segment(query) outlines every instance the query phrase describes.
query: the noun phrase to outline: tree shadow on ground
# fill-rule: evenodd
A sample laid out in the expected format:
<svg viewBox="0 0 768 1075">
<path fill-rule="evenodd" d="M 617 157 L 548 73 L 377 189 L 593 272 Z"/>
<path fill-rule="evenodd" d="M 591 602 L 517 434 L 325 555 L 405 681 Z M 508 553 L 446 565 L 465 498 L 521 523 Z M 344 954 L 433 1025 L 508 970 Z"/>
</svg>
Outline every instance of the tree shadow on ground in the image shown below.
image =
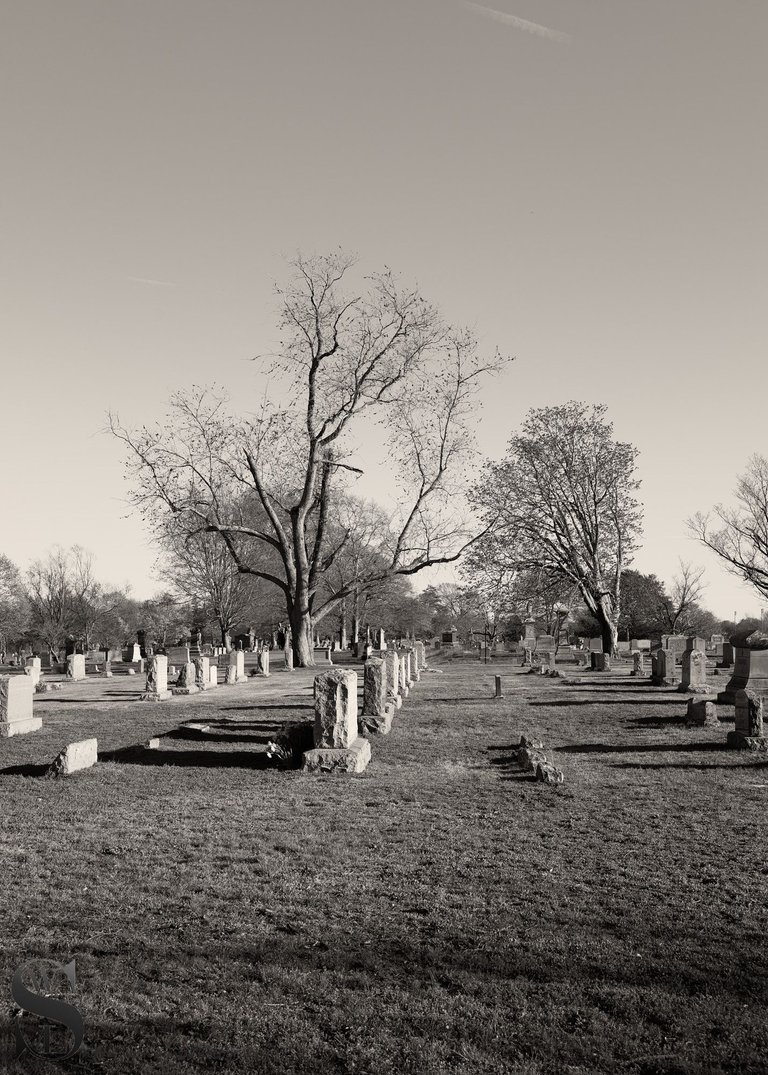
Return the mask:
<svg viewBox="0 0 768 1075">
<path fill-rule="evenodd" d="M 625 754 L 648 753 L 686 753 L 724 751 L 728 749 L 724 740 L 720 742 L 711 742 L 646 744 L 612 744 L 592 743 L 558 747 L 558 752 L 564 754 L 591 754 L 610 753 Z"/>
<path fill-rule="evenodd" d="M 706 771 L 714 769 L 727 769 L 743 771 L 744 766 L 740 765 L 735 757 L 731 764 L 725 762 L 719 763 L 715 762 L 711 763 L 673 762 L 664 763 L 660 762 L 638 763 L 618 762 L 611 768 L 624 769 L 639 769 L 660 770 L 673 768 L 677 769 Z M 750 763 L 749 770 L 756 769 L 768 768 L 768 762 Z"/>
<path fill-rule="evenodd" d="M 601 706 L 615 705 L 630 706 L 636 706 L 682 704 L 687 699 L 680 697 L 659 699 L 651 701 L 645 698 L 640 699 L 620 698 L 570 699 L 556 699 L 552 701 L 541 700 L 529 701 L 528 705 L 532 707 Z"/>
</svg>

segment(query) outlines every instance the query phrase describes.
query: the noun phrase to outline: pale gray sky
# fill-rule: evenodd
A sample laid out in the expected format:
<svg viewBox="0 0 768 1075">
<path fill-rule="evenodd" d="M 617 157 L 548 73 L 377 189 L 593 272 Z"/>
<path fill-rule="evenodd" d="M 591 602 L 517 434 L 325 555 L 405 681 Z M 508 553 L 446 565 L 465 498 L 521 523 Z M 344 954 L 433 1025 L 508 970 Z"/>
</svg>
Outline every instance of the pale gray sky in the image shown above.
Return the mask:
<svg viewBox="0 0 768 1075">
<path fill-rule="evenodd" d="M 766 123 L 768 7 L 764 0 L 466 0 L 25 0 L 0 6 L 2 391 L 3 522 L 0 550 L 23 566 L 55 542 L 93 549 L 101 576 L 148 595 L 153 554 L 136 519 L 126 520 L 119 447 L 101 432 L 108 407 L 130 424 L 158 417 L 171 390 L 187 382 L 224 384 L 247 407 L 263 388 L 248 357 L 269 349 L 275 337 L 270 280 L 282 273 L 285 254 L 350 248 L 372 269 L 386 263 L 419 284 L 452 320 L 475 323 L 485 342 L 518 357 L 504 381 L 488 392 L 480 434 L 484 450 L 497 456 L 528 408 L 575 398 L 607 402 L 617 435 L 640 446 L 647 536 L 636 566 L 670 581 L 679 555 L 708 565 L 707 604 L 722 616 L 758 610 L 759 599 L 733 581 L 686 537 L 684 518 L 728 495 L 750 452 L 768 450 L 765 419 L 766 255 L 768 240 Z"/>
</svg>

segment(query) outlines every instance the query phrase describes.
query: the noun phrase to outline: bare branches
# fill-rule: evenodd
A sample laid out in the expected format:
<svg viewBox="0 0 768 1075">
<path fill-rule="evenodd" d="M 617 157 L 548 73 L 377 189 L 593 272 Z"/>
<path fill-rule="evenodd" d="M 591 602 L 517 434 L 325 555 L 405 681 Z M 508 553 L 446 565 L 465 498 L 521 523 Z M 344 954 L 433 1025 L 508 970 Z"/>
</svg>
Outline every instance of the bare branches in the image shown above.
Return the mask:
<svg viewBox="0 0 768 1075">
<path fill-rule="evenodd" d="M 768 461 L 763 455 L 755 454 L 748 461 L 746 471 L 738 477 L 735 493 L 736 506 L 728 508 L 718 504 L 714 509 L 714 523 L 710 514 L 699 513 L 688 521 L 689 528 L 699 541 L 719 557 L 728 571 L 751 585 L 763 596 L 768 597 Z"/>
</svg>

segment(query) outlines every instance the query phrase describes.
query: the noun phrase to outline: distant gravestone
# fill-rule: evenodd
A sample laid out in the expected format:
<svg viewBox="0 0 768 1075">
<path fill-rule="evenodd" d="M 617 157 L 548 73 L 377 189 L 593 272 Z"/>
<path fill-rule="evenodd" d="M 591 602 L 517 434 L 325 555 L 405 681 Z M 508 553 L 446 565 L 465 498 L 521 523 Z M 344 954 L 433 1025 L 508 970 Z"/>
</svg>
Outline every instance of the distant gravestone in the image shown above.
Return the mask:
<svg viewBox="0 0 768 1075">
<path fill-rule="evenodd" d="M 140 701 L 162 701 L 171 697 L 171 693 L 168 689 L 168 660 L 166 655 L 155 655 L 147 660 L 146 683 L 145 691 L 140 697 Z"/>
<path fill-rule="evenodd" d="M 603 652 L 591 652 L 591 668 L 595 671 L 611 671 L 611 665 L 610 656 Z"/>
<path fill-rule="evenodd" d="M 720 664 L 722 668 L 729 668 L 733 667 L 735 654 L 735 647 L 730 642 L 724 642 L 723 644 Z"/>
<path fill-rule="evenodd" d="M 257 658 L 256 674 L 261 677 L 268 678 L 270 675 L 270 653 L 268 649 L 263 648 L 258 651 Z"/>
<path fill-rule="evenodd" d="M 535 654 L 554 653 L 556 646 L 554 636 L 545 634 L 540 636 L 536 639 Z"/>
<path fill-rule="evenodd" d="M 42 727 L 42 720 L 33 716 L 33 697 L 35 689 L 30 676 L 0 676 L 0 738 L 5 738 L 38 730 Z"/>
<path fill-rule="evenodd" d="M 67 670 L 66 672 L 67 678 L 73 681 L 81 681 L 86 678 L 85 661 L 85 657 L 83 654 L 73 653 L 67 657 Z"/>
<path fill-rule="evenodd" d="M 176 646 L 174 647 L 167 647 L 166 654 L 169 666 L 181 666 L 191 663 L 190 646 Z"/>
<path fill-rule="evenodd" d="M 42 671 L 41 658 L 32 656 L 26 659 L 25 672 L 30 678 L 34 688 L 40 682 Z"/>
<path fill-rule="evenodd" d="M 631 676 L 638 677 L 642 677 L 646 675 L 646 670 L 645 665 L 644 654 L 641 650 L 637 650 L 632 653 L 633 665 Z"/>
<path fill-rule="evenodd" d="M 209 688 L 210 684 L 210 659 L 206 656 L 201 655 L 194 658 L 195 676 L 195 685 L 201 690 L 205 690 Z"/>
<path fill-rule="evenodd" d="M 682 671 L 680 691 L 697 694 L 709 693 L 711 689 L 706 682 L 706 656 L 704 652 L 696 648 L 690 648 L 685 651 L 682 660 Z"/>
</svg>

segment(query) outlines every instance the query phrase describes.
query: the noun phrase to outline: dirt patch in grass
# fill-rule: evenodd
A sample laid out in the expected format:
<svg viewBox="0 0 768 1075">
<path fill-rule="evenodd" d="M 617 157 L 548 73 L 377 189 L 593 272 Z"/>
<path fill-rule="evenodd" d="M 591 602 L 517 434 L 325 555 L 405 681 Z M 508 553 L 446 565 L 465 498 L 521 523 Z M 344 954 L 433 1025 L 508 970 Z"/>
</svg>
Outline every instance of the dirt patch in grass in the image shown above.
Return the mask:
<svg viewBox="0 0 768 1075">
<path fill-rule="evenodd" d="M 766 913 L 765 817 L 768 775 L 767 763 L 725 749 L 726 730 L 685 727 L 685 697 L 634 682 L 626 675 L 579 675 L 571 685 L 502 667 L 504 698 L 494 699 L 494 665 L 446 661 L 442 675 L 425 675 L 396 716 L 391 735 L 373 740 L 373 759 L 366 773 L 346 779 L 266 769 L 265 741 L 283 720 L 311 718 L 311 677 L 241 686 L 152 707 L 95 697 L 92 685 L 43 709 L 44 731 L 3 743 L 0 859 L 4 913 L 3 981 L 32 956 L 76 961 L 87 1039 L 79 1070 L 110 1073 L 195 1071 L 323 1073 L 768 1072 Z M 67 781 L 49 781 L 13 769 L 50 760 L 67 741 L 97 735 L 104 762 Z M 561 788 L 543 787 L 518 771 L 513 750 L 522 732 L 542 737 L 567 777 Z M 124 749 L 156 735 L 163 737 L 149 764 Z M 178 728 L 191 719 L 211 726 L 210 738 L 190 738 Z M 14 1062 L 8 1043 L 8 1071 L 35 1071 L 35 1061 Z"/>
</svg>

